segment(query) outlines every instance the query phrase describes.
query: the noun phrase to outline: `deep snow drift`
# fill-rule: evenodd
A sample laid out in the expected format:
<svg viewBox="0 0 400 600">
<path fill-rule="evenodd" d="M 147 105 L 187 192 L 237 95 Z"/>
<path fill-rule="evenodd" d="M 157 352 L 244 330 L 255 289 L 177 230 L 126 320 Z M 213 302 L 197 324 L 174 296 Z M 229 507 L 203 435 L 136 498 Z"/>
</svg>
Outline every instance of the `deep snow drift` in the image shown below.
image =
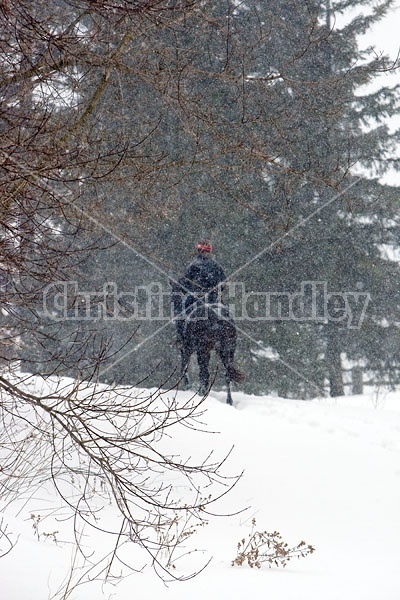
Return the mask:
<svg viewBox="0 0 400 600">
<path fill-rule="evenodd" d="M 188 456 L 213 449 L 222 456 L 234 445 L 228 464 L 230 473 L 245 472 L 236 487 L 215 507 L 215 511 L 232 516 L 209 518 L 209 524 L 195 535 L 197 552 L 185 558 L 190 567 L 200 566 L 212 557 L 210 565 L 195 579 L 165 586 L 149 568 L 125 578 L 117 585 L 95 582 L 82 584 L 68 596 L 69 600 L 133 600 L 153 600 L 159 597 L 176 600 L 265 598 L 279 600 L 400 600 L 400 393 L 385 393 L 335 399 L 299 401 L 268 397 L 254 397 L 235 392 L 235 408 L 226 406 L 223 392 L 212 392 L 205 402 L 207 410 L 203 418 L 209 430 L 217 433 L 182 433 L 182 439 L 172 441 L 184 445 Z M 17 511 L 11 504 L 5 514 L 9 532 L 20 537 L 13 551 L 0 561 L 1 600 L 45 600 L 55 593 L 66 576 L 74 557 L 73 546 L 63 540 L 61 521 L 55 539 L 35 536 L 33 513 L 45 504 L 47 512 L 54 498 L 32 498 Z M 238 541 L 250 533 L 254 517 L 260 530 L 279 531 L 290 547 L 303 540 L 315 546 L 317 552 L 305 558 L 292 560 L 286 568 L 252 569 L 246 566 L 232 568 Z"/>
</svg>

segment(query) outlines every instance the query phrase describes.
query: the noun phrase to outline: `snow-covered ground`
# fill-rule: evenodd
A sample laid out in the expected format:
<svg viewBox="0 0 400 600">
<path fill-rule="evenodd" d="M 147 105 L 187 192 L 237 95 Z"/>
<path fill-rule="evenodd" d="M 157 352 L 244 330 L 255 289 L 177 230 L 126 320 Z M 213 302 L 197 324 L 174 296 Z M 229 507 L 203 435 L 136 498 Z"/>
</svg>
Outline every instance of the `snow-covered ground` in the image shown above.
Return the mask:
<svg viewBox="0 0 400 600">
<path fill-rule="evenodd" d="M 166 585 L 156 577 L 150 568 L 125 578 L 117 586 L 95 582 L 80 586 L 68 596 L 68 600 L 152 600 L 156 598 L 201 600 L 219 598 L 238 600 L 249 598 L 282 600 L 400 600 L 400 393 L 308 401 L 298 401 L 267 397 L 258 397 L 235 393 L 235 407 L 226 406 L 223 392 L 212 392 L 206 402 L 207 410 L 203 418 L 212 433 L 179 432 L 182 438 L 171 440 L 178 445 L 185 445 L 188 456 L 213 449 L 221 456 L 234 445 L 227 467 L 231 473 L 245 472 L 238 484 L 215 508 L 216 512 L 232 515 L 224 517 L 210 517 L 209 524 L 196 534 L 196 547 L 200 552 L 187 558 L 196 567 L 212 557 L 210 565 L 194 579 Z M 47 600 L 56 592 L 63 578 L 67 576 L 73 555 L 73 545 L 62 541 L 62 521 L 55 541 L 50 537 L 37 539 L 31 514 L 35 507 L 51 503 L 52 499 L 40 497 L 16 508 L 9 506 L 5 514 L 9 533 L 20 536 L 14 550 L 0 561 L 0 594 L 2 600 Z M 299 560 L 293 559 L 286 568 L 251 569 L 247 566 L 231 566 L 239 540 L 250 534 L 253 517 L 261 530 L 278 531 L 290 546 L 304 540 L 316 547 L 315 553 Z"/>
</svg>

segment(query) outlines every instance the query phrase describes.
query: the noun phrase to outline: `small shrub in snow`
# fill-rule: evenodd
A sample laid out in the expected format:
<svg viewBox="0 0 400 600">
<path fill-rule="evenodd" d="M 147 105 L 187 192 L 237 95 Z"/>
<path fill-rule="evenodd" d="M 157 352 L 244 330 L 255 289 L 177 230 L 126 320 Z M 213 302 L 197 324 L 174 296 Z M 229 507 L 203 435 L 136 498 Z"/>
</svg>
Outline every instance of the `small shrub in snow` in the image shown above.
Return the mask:
<svg viewBox="0 0 400 600">
<path fill-rule="evenodd" d="M 260 568 L 264 562 L 270 567 L 273 565 L 285 567 L 288 561 L 295 557 L 299 558 L 307 556 L 316 550 L 313 546 L 302 541 L 296 546 L 290 548 L 287 543 L 283 541 L 281 536 L 276 530 L 272 533 L 255 531 L 256 522 L 253 518 L 252 525 L 252 530 L 247 539 L 240 540 L 237 546 L 237 556 L 232 562 L 232 566 L 240 566 L 247 562 L 251 568 L 255 567 Z"/>
</svg>

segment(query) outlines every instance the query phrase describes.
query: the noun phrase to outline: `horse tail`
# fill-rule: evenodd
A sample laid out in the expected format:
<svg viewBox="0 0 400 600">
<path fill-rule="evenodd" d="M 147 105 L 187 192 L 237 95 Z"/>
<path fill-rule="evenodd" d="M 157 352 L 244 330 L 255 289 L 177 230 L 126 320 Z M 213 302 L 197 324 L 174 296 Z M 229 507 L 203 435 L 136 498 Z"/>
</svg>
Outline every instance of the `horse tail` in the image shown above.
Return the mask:
<svg viewBox="0 0 400 600">
<path fill-rule="evenodd" d="M 237 383 L 240 383 L 244 381 L 245 377 L 245 375 L 239 370 L 233 366 L 230 366 L 227 371 L 227 373 L 231 381 L 233 381 Z"/>
</svg>

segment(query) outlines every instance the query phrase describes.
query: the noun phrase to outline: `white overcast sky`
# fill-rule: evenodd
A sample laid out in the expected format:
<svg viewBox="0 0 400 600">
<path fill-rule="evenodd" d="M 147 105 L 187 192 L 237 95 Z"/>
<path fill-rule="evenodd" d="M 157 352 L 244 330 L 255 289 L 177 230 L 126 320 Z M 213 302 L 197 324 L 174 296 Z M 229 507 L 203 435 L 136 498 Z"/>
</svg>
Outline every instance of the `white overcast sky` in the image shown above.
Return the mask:
<svg viewBox="0 0 400 600">
<path fill-rule="evenodd" d="M 364 36 L 360 40 L 360 47 L 363 48 L 371 45 L 375 46 L 378 53 L 382 52 L 390 56 L 395 62 L 396 58 L 400 65 L 400 0 L 396 0 L 390 13 Z M 381 85 L 394 85 L 400 82 L 400 67 L 390 75 L 384 74 L 380 79 Z M 400 174 L 391 173 L 384 177 L 382 181 L 392 184 L 400 185 Z M 394 117 L 390 122 L 391 126 L 396 129 L 400 128 L 400 112 L 398 117 Z M 400 148 L 398 154 L 400 157 Z"/>
<path fill-rule="evenodd" d="M 395 1 L 393 10 L 391 10 L 387 17 L 374 27 L 373 31 L 369 32 L 365 37 L 380 49 L 386 52 L 394 59 L 398 55 L 400 48 L 400 37 L 399 33 L 400 29 L 400 0 Z M 400 74 L 398 76 L 400 80 Z"/>
</svg>

